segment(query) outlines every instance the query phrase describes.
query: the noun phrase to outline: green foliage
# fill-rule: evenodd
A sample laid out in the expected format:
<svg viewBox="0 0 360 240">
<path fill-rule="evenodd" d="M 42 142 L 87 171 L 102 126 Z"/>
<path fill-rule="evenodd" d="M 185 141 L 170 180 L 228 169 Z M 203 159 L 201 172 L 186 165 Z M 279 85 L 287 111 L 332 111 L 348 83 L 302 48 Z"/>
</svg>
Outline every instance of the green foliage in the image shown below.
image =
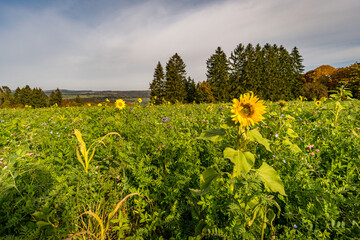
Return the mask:
<svg viewBox="0 0 360 240">
<path fill-rule="evenodd" d="M 151 92 L 150 94 L 152 101 L 156 104 L 160 104 L 162 99 L 165 97 L 165 91 L 164 80 L 165 76 L 164 73 L 163 68 L 160 62 L 159 61 L 155 69 L 153 80 L 150 84 L 150 88 Z"/>
<path fill-rule="evenodd" d="M 226 55 L 220 47 L 218 47 L 213 55 L 206 61 L 207 67 L 207 81 L 210 85 L 214 96 L 216 101 L 221 102 L 226 102 L 230 100 L 228 93 L 230 89 L 229 76 L 229 70 L 228 61 Z"/>
<path fill-rule="evenodd" d="M 263 123 L 247 133 L 248 140 L 245 147 L 241 137 L 238 149 L 236 142 L 239 132 L 230 117 L 230 104 L 176 104 L 153 106 L 140 105 L 132 109 L 128 107 L 120 112 L 112 106 L 94 107 L 0 109 L 0 239 L 66 239 L 97 238 L 90 234 L 101 233 L 101 228 L 94 216 L 82 213 L 90 211 L 102 219 L 104 230 L 108 221 L 109 228 L 105 235 L 110 239 L 260 239 L 263 233 L 264 239 L 353 239 L 360 235 L 359 216 L 358 211 L 360 204 L 360 154 L 360 115 L 359 100 L 349 101 L 339 101 L 341 108 L 334 126 L 334 120 L 338 105 L 336 101 L 326 100 L 318 107 L 312 102 L 291 101 L 282 107 L 276 103 L 268 104 L 268 112 Z M 82 134 L 84 142 L 89 143 L 112 132 L 118 132 L 121 136 L 113 135 L 103 140 L 107 147 L 96 147 L 96 152 L 89 163 L 88 178 L 76 155 L 77 140 L 73 129 L 78 129 Z M 119 202 L 131 193 L 137 193 L 141 196 L 127 198 L 126 203 L 117 208 Z M 108 215 L 118 208 L 109 222 Z M 81 235 L 74 235 L 85 231 L 90 231 Z M 205 110 L 210 105 L 213 111 Z"/>
<path fill-rule="evenodd" d="M 175 103 L 176 101 L 180 102 L 184 102 L 185 101 L 187 97 L 186 86 L 186 72 L 185 68 L 186 66 L 181 57 L 176 53 L 169 59 L 169 60 L 166 66 L 165 83 L 164 82 L 165 88 L 165 100 L 170 101 L 168 102 Z"/>
</svg>

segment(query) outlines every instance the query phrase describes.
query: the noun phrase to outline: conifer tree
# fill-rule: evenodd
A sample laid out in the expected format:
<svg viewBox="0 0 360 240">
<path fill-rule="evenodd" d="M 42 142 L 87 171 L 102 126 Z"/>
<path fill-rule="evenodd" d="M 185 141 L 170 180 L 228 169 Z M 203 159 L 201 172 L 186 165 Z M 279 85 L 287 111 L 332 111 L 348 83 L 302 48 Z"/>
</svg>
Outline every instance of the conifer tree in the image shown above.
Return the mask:
<svg viewBox="0 0 360 240">
<path fill-rule="evenodd" d="M 195 101 L 196 89 L 196 85 L 194 81 L 194 80 L 189 77 L 188 78 L 186 81 L 186 91 L 187 95 L 186 99 L 187 103 L 191 103 Z"/>
<path fill-rule="evenodd" d="M 227 57 L 226 55 L 220 47 L 218 47 L 215 52 L 207 61 L 207 81 L 210 85 L 214 94 L 215 100 L 224 102 L 225 101 L 229 101 L 229 92 L 230 88 L 229 77 L 229 67 Z"/>
<path fill-rule="evenodd" d="M 35 88 L 33 89 L 32 90 L 32 97 L 30 105 L 36 108 L 42 107 L 46 107 L 48 104 L 48 98 L 47 96 L 41 88 Z"/>
<path fill-rule="evenodd" d="M 187 96 L 185 83 L 186 85 L 186 73 L 185 68 L 186 66 L 181 57 L 176 53 L 169 59 L 169 60 L 166 66 L 165 85 L 165 99 L 171 103 L 175 103 L 176 101 L 183 102 L 185 101 Z"/>
<path fill-rule="evenodd" d="M 304 70 L 303 59 L 298 50 L 297 47 L 294 47 L 290 55 L 291 57 L 291 62 L 293 71 L 292 94 L 294 98 L 297 98 L 300 94 L 300 92 L 303 86 L 304 82 L 303 74 Z"/>
<path fill-rule="evenodd" d="M 196 97 L 195 99 L 197 103 L 203 103 L 201 102 L 210 103 L 216 102 L 212 92 L 211 87 L 209 83 L 205 81 L 197 83 L 196 88 Z"/>
<path fill-rule="evenodd" d="M 57 88 L 55 92 L 55 96 L 56 102 L 58 105 L 59 107 L 61 105 L 62 101 L 62 94 L 59 88 Z"/>
<path fill-rule="evenodd" d="M 32 101 L 32 89 L 28 86 L 30 85 L 26 85 L 24 88 L 20 89 L 19 100 L 20 98 L 20 103 L 23 105 L 31 105 Z"/>
<path fill-rule="evenodd" d="M 229 58 L 229 67 L 230 71 L 229 80 L 229 91 L 230 99 L 237 98 L 241 93 L 245 91 L 243 88 L 244 87 L 241 83 L 244 74 L 243 69 L 245 62 L 245 57 L 244 52 L 245 48 L 243 44 L 240 43 L 234 50 L 231 54 Z"/>
<path fill-rule="evenodd" d="M 51 92 L 49 98 L 49 102 L 50 106 L 52 106 L 56 104 L 59 106 L 61 105 L 62 101 L 62 94 L 58 87 L 56 90 Z"/>
<path fill-rule="evenodd" d="M 150 90 L 151 90 L 150 94 L 152 101 L 153 101 L 157 104 L 161 103 L 163 97 L 164 99 L 165 95 L 165 88 L 164 83 L 165 77 L 162 65 L 161 65 L 160 61 L 159 61 L 155 69 L 153 80 L 150 84 Z"/>
</svg>

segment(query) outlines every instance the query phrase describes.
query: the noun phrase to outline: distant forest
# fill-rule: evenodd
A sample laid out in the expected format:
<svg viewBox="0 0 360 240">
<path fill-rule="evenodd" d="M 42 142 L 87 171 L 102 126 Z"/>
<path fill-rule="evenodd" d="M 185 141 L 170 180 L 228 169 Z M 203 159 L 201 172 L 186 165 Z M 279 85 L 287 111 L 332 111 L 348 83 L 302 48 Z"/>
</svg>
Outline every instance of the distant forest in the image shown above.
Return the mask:
<svg viewBox="0 0 360 240">
<path fill-rule="evenodd" d="M 360 63 L 355 63 L 348 67 L 337 69 L 328 65 L 323 65 L 304 74 L 303 59 L 296 46 L 290 51 L 281 46 L 266 44 L 262 47 L 258 44 L 256 46 L 240 44 L 231 52 L 229 58 L 219 46 L 214 54 L 210 56 L 206 63 L 207 69 L 206 80 L 197 83 L 186 74 L 186 66 L 179 54 L 175 53 L 166 64 L 165 69 L 159 61 L 156 66 L 151 84 L 150 82 L 151 99 L 158 104 L 164 101 L 175 102 L 228 102 L 244 93 L 251 91 L 263 99 L 274 101 L 295 99 L 301 96 L 309 100 L 327 98 L 330 92 L 344 86 L 352 92 L 353 97 L 360 98 Z"/>
<path fill-rule="evenodd" d="M 274 101 L 296 99 L 300 96 L 308 100 L 328 98 L 330 92 L 342 87 L 351 91 L 353 98 L 360 99 L 360 63 L 356 62 L 350 66 L 337 69 L 328 65 L 323 65 L 313 70 L 304 73 L 303 59 L 296 46 L 290 52 L 282 46 L 266 44 L 264 46 L 248 44 L 247 46 L 240 44 L 230 53 L 229 57 L 219 46 L 206 62 L 207 71 L 205 80 L 196 83 L 186 72 L 186 66 L 180 55 L 176 53 L 169 59 L 164 68 L 160 61 L 156 65 L 152 81 L 150 83 L 150 90 L 138 91 L 85 91 L 63 90 L 58 89 L 44 92 L 41 88 L 19 87 L 14 91 L 5 86 L 0 87 L 0 108 L 32 106 L 30 107 L 46 107 L 55 105 L 62 106 L 73 106 L 88 103 L 96 103 L 103 102 L 107 99 L 113 101 L 119 98 L 129 101 L 138 98 L 149 99 L 156 104 L 160 104 L 164 102 L 198 103 L 205 102 L 228 102 L 244 93 L 251 91 L 262 99 Z"/>
<path fill-rule="evenodd" d="M 107 98 L 110 101 L 114 101 L 117 99 L 121 98 L 127 101 L 134 101 L 138 98 L 148 99 L 150 95 L 150 90 L 138 91 L 96 91 L 86 90 L 82 91 L 72 90 L 62 90 L 58 89 L 50 91 L 44 91 L 40 88 L 31 88 L 27 85 L 22 88 L 17 88 L 14 92 L 7 86 L 0 87 L 0 107 L 4 108 L 15 107 L 46 107 L 55 105 L 60 106 L 76 106 L 84 104 L 95 104 L 106 101 Z"/>
</svg>

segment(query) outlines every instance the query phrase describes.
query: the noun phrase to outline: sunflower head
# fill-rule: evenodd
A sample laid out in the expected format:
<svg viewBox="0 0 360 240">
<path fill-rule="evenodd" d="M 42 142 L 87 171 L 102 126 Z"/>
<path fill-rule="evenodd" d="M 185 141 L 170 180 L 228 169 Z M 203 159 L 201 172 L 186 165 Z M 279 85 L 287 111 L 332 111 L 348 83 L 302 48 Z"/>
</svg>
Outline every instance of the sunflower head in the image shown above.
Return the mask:
<svg viewBox="0 0 360 240">
<path fill-rule="evenodd" d="M 315 104 L 316 106 L 320 106 L 321 105 L 321 101 L 316 101 Z"/>
<path fill-rule="evenodd" d="M 98 103 L 98 106 L 101 107 L 103 105 L 100 103 Z"/>
<path fill-rule="evenodd" d="M 258 122 L 264 119 L 263 114 L 266 113 L 266 106 L 264 106 L 264 101 L 255 96 L 252 92 L 244 94 L 242 96 L 241 94 L 239 99 L 233 99 L 233 106 L 231 110 L 231 111 L 234 115 L 231 116 L 233 121 L 235 121 L 235 124 L 239 123 L 241 127 L 245 127 L 248 128 L 252 125 L 254 125 Z"/>
<path fill-rule="evenodd" d="M 125 102 L 121 99 L 117 99 L 115 103 L 116 108 L 118 108 L 120 110 L 124 109 L 126 107 Z"/>
<path fill-rule="evenodd" d="M 138 98 L 138 102 L 141 103 L 142 103 L 142 99 L 140 98 Z"/>
</svg>

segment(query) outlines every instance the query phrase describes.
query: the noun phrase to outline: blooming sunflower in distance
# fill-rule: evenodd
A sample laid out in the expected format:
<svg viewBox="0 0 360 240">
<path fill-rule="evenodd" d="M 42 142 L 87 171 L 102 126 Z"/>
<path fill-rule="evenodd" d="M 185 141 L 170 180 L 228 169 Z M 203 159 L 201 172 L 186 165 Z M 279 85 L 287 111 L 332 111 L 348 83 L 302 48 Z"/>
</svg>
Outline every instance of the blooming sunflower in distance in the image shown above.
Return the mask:
<svg viewBox="0 0 360 240">
<path fill-rule="evenodd" d="M 126 107 L 125 102 L 121 99 L 117 99 L 115 103 L 116 108 L 120 109 L 121 110 L 125 108 Z"/>
<path fill-rule="evenodd" d="M 138 102 L 141 103 L 142 103 L 142 99 L 140 98 L 138 98 Z"/>
<path fill-rule="evenodd" d="M 315 104 L 316 106 L 320 106 L 321 105 L 321 101 L 316 101 Z"/>
<path fill-rule="evenodd" d="M 264 101 L 259 99 L 258 97 L 254 96 L 253 92 L 252 92 L 244 94 L 242 96 L 241 94 L 239 99 L 233 99 L 233 106 L 231 110 L 231 111 L 234 115 L 230 116 L 233 118 L 231 119 L 235 121 L 235 124 L 239 123 L 241 125 L 240 126 L 249 128 L 251 125 L 255 125 L 258 122 L 264 119 L 263 114 L 266 113 L 266 106 L 264 106 Z"/>
</svg>

